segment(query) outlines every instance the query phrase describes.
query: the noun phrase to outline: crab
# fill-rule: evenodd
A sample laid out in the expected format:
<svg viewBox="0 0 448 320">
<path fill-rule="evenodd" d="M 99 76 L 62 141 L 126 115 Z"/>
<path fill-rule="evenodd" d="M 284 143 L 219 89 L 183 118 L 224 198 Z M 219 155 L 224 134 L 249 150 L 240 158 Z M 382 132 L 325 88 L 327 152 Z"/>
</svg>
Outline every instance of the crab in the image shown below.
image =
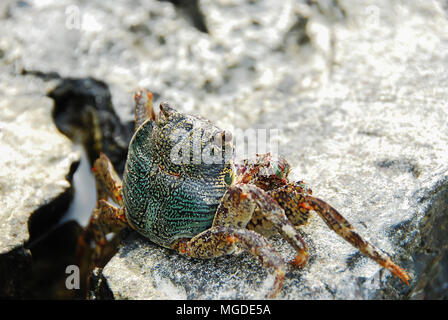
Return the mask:
<svg viewBox="0 0 448 320">
<path fill-rule="evenodd" d="M 411 278 L 407 272 L 392 261 L 389 256 L 365 240 L 338 211 L 322 200 L 313 196 L 310 188 L 303 181 L 291 181 L 287 178 L 292 168 L 283 157 L 275 157 L 270 154 L 257 154 L 252 158 L 234 164 L 231 133 L 214 126 L 210 121 L 176 111 L 166 103 L 161 103 L 158 116 L 154 111 L 152 94 L 147 89 L 135 92 L 135 132 L 130 143 L 122 182 L 107 156 L 103 154 L 94 162 L 93 171 L 97 181 L 98 191 L 98 201 L 86 230 L 93 238 L 96 244 L 94 254 L 98 260 L 107 241 L 106 235 L 129 226 L 154 243 L 189 257 L 207 259 L 231 254 L 237 246 L 248 251 L 255 256 L 275 279 L 268 296 L 273 299 L 281 290 L 285 276 L 285 262 L 266 238 L 278 232 L 295 250 L 296 256 L 289 262 L 293 267 L 302 268 L 306 265 L 309 255 L 307 245 L 298 231 L 298 227 L 307 223 L 311 212 L 316 212 L 332 230 L 367 256 L 408 284 Z M 222 161 L 194 161 L 198 151 L 222 156 Z M 175 148 L 185 151 L 181 161 L 172 155 Z M 224 139 L 224 145 L 214 136 Z M 115 204 L 108 202 L 109 197 Z"/>
</svg>

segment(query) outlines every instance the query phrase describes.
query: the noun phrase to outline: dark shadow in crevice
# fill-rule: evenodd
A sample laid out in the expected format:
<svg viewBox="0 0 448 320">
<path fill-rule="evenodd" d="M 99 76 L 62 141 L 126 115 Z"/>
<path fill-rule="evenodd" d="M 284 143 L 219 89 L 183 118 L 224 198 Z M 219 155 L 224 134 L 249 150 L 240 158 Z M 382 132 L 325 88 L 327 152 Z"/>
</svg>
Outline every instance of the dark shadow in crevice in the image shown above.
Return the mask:
<svg viewBox="0 0 448 320">
<path fill-rule="evenodd" d="M 5 254 L 0 255 L 0 299 L 11 299 L 24 298 L 24 290 L 26 283 L 23 278 L 23 276 L 30 268 L 32 260 L 31 254 L 29 250 L 22 247 L 19 247 Z"/>
<path fill-rule="evenodd" d="M 73 220 L 57 226 L 53 229 L 34 241 L 30 249 L 32 256 L 32 263 L 30 267 L 21 277 L 25 284 L 24 295 L 25 299 L 84 299 L 86 295 L 85 283 L 82 279 L 82 273 L 81 275 L 78 288 L 71 289 L 67 288 L 66 283 L 67 277 L 70 276 L 66 272 L 68 266 L 80 266 L 76 254 L 78 238 L 82 231 L 81 226 Z"/>
<path fill-rule="evenodd" d="M 86 150 L 91 166 L 101 152 L 105 153 L 113 163 L 118 173 L 122 174 L 126 158 L 128 145 L 133 133 L 133 121 L 123 124 L 113 108 L 111 94 L 107 84 L 102 81 L 90 77 L 84 78 L 61 78 L 57 72 L 44 73 L 39 71 L 33 71 L 23 70 L 22 75 L 33 75 L 44 80 L 58 80 L 57 86 L 47 94 L 55 103 L 53 117 L 58 130 L 71 139 L 73 143 L 82 145 Z"/>
<path fill-rule="evenodd" d="M 73 186 L 73 176 L 78 166 L 78 162 L 73 164 L 67 177 L 71 186 L 55 200 L 36 211 L 32 216 L 29 223 L 30 239 L 25 248 L 30 255 L 32 262 L 21 276 L 23 284 L 23 293 L 19 296 L 29 299 L 83 299 L 87 297 L 86 279 L 88 274 L 87 268 L 89 253 L 81 256 L 77 250 L 79 237 L 84 230 L 77 221 L 71 220 L 65 223 L 59 223 L 60 219 L 65 215 L 73 199 L 74 188 L 84 186 Z M 120 175 L 123 171 L 127 153 L 127 147 L 133 132 L 133 123 L 122 124 L 113 108 L 109 88 L 104 82 L 91 78 L 62 78 L 55 72 L 45 73 L 38 71 L 30 71 L 24 70 L 22 74 L 32 75 L 47 81 L 56 81 L 56 87 L 47 94 L 54 100 L 54 106 L 53 115 L 57 128 L 75 144 L 82 145 L 86 151 L 90 167 L 102 151 L 111 159 Z M 68 290 L 65 282 L 68 275 L 65 272 L 68 265 L 79 266 L 81 277 L 80 281 L 81 289 Z M 111 249 L 109 257 L 114 256 Z"/>
<path fill-rule="evenodd" d="M 73 197 L 73 188 L 72 183 L 73 175 L 79 164 L 79 162 L 74 162 L 71 166 L 68 174 L 65 179 L 70 182 L 70 188 L 68 188 L 54 200 L 36 210 L 31 216 L 28 223 L 28 228 L 30 237 L 29 240 L 25 246 L 28 249 L 32 248 L 34 243 L 39 241 L 40 238 L 52 230 L 57 224 L 68 208 Z"/>
<path fill-rule="evenodd" d="M 158 0 L 164 2 L 171 2 L 179 11 L 195 28 L 201 32 L 205 33 L 209 33 L 206 25 L 205 18 L 199 6 L 198 0 Z"/>
<path fill-rule="evenodd" d="M 47 95 L 55 101 L 55 107 L 53 115 L 57 126 L 61 132 L 68 136 L 75 143 L 82 144 L 86 150 L 91 166 L 98 157 L 100 152 L 104 152 L 113 163 L 118 173 L 122 174 L 127 153 L 127 147 L 132 135 L 133 122 L 123 125 L 113 109 L 110 91 L 105 83 L 91 78 L 69 79 L 62 79 L 59 85 Z"/>
<path fill-rule="evenodd" d="M 408 245 L 414 248 L 412 257 L 413 265 L 414 281 L 411 285 L 411 290 L 407 297 L 411 299 L 446 299 L 448 296 L 448 287 L 445 280 L 448 279 L 448 249 L 446 227 L 448 224 L 448 181 L 445 180 L 435 185 L 429 190 L 425 192 L 425 197 L 423 201 L 427 202 L 426 211 L 418 226 L 418 235 L 414 241 Z M 411 227 L 406 228 L 402 227 L 402 229 L 396 228 L 394 232 L 402 235 L 404 241 Z"/>
</svg>

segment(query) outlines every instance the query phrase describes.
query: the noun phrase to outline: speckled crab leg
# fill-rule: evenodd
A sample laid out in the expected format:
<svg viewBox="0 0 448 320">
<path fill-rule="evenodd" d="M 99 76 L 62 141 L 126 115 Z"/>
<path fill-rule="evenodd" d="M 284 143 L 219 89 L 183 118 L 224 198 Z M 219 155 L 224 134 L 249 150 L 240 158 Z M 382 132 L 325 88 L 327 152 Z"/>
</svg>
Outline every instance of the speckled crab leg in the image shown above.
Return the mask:
<svg viewBox="0 0 448 320">
<path fill-rule="evenodd" d="M 355 247 L 359 249 L 362 253 L 375 261 L 383 267 L 391 271 L 395 275 L 408 285 L 411 278 L 409 274 L 403 269 L 397 265 L 385 254 L 365 240 L 358 234 L 353 226 L 337 211 L 325 202 L 319 199 L 309 195 L 304 197 L 305 201 L 302 203 L 302 207 L 317 212 L 327 225 L 339 235 Z"/>
<path fill-rule="evenodd" d="M 291 245 L 296 250 L 297 254 L 295 258 L 290 263 L 296 267 L 303 267 L 309 258 L 307 245 L 292 224 L 288 219 L 279 204 L 263 190 L 254 185 L 238 184 L 229 188 L 223 198 L 214 219 L 213 226 L 220 226 L 224 225 L 242 228 L 247 228 L 265 236 L 269 236 L 275 231 L 280 233 Z"/>
<path fill-rule="evenodd" d="M 127 225 L 123 207 L 122 186 L 121 180 L 116 172 L 107 156 L 101 153 L 99 158 L 95 162 L 92 170 L 96 179 L 98 199 L 96 207 L 93 212 L 90 220 L 84 232 L 80 237 L 79 242 L 80 248 L 84 247 L 93 238 L 95 242 L 95 248 L 94 255 L 92 259 L 96 265 L 100 261 L 102 250 L 106 243 L 106 235 L 111 232 L 115 232 L 123 228 Z M 107 202 L 109 196 L 119 207 L 117 207 Z"/>
<path fill-rule="evenodd" d="M 290 170 L 290 166 L 284 158 L 275 158 L 269 153 L 265 154 L 257 154 L 254 160 L 244 160 L 241 164 L 236 165 L 237 171 L 237 181 L 241 189 L 244 185 L 251 190 L 246 192 L 250 194 L 250 199 L 257 203 L 257 208 L 254 213 L 252 219 L 246 227 L 267 236 L 271 234 L 273 228 L 279 232 L 292 246 L 296 250 L 297 254 L 295 258 L 289 263 L 296 267 L 303 267 L 307 262 L 309 256 L 307 246 L 305 242 L 294 227 L 295 224 L 290 222 L 290 216 L 285 215 L 287 207 L 283 207 L 282 197 L 273 198 L 271 193 L 272 189 L 276 190 L 280 187 L 284 187 L 288 183 L 287 178 Z M 306 215 L 301 218 L 307 219 Z M 298 215 L 292 215 L 293 218 Z"/>
<path fill-rule="evenodd" d="M 295 182 L 271 191 L 269 193 L 282 207 L 285 211 L 290 221 L 293 222 L 296 226 L 301 225 L 307 222 L 311 210 L 315 211 L 324 221 L 328 226 L 331 229 L 359 250 L 365 255 L 389 270 L 407 284 L 410 279 L 408 273 L 391 261 L 389 257 L 365 240 L 358 234 L 353 226 L 336 210 L 325 202 L 311 195 L 311 190 L 302 182 Z"/>
<path fill-rule="evenodd" d="M 407 272 L 392 262 L 390 258 L 365 240 L 358 234 L 353 226 L 332 207 L 320 199 L 313 197 L 311 189 L 303 182 L 288 182 L 288 175 L 290 170 L 290 166 L 285 159 L 281 158 L 276 159 L 269 154 L 259 154 L 256 158 L 254 162 L 245 161 L 241 164 L 237 166 L 237 181 L 244 183 L 252 183 L 267 191 L 270 196 L 282 207 L 288 219 L 295 226 L 299 226 L 305 224 L 309 220 L 311 210 L 317 212 L 327 225 L 339 235 L 367 256 L 389 270 L 407 284 L 411 278 Z"/>
<path fill-rule="evenodd" d="M 111 197 L 111 198 L 117 205 L 123 206 L 122 189 L 122 183 L 120 178 L 116 172 L 111 162 L 105 154 L 101 153 L 99 157 L 94 163 L 92 170 L 96 179 L 97 183 L 98 195 L 99 200 L 107 200 L 107 197 Z"/>
<path fill-rule="evenodd" d="M 106 235 L 112 232 L 117 232 L 124 228 L 128 225 L 125 218 L 124 209 L 116 207 L 107 202 L 103 200 L 99 200 L 97 206 L 94 210 L 88 225 L 87 229 L 93 236 L 96 244 L 95 251 L 93 259 L 95 262 L 99 261 L 101 257 L 102 249 L 106 244 Z"/>
<path fill-rule="evenodd" d="M 180 240 L 172 247 L 180 253 L 196 258 L 207 259 L 229 254 L 234 250 L 235 245 L 239 245 L 259 259 L 262 264 L 274 277 L 274 283 L 269 295 L 270 298 L 274 298 L 282 288 L 285 275 L 284 268 L 284 263 L 282 259 L 278 254 L 271 246 L 267 239 L 254 231 L 226 226 L 215 226 L 197 235 L 189 240 Z"/>
</svg>

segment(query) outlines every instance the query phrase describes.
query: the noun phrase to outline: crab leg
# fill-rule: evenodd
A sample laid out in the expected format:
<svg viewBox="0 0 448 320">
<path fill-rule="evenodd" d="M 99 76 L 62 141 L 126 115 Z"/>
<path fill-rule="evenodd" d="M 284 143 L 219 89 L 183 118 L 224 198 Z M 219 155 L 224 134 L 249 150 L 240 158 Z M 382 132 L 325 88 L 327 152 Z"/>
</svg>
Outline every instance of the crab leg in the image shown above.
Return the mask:
<svg viewBox="0 0 448 320">
<path fill-rule="evenodd" d="M 289 220 L 281 206 L 267 193 L 263 190 L 255 186 L 251 186 L 251 194 L 257 205 L 254 215 L 247 228 L 253 229 L 262 234 L 267 233 L 264 220 L 266 220 L 272 224 L 274 228 L 281 234 L 283 238 L 289 242 L 292 247 L 296 250 L 297 254 L 295 258 L 289 263 L 296 267 L 303 267 L 306 265 L 309 256 L 308 251 L 308 246 Z"/>
<path fill-rule="evenodd" d="M 78 242 L 78 246 L 80 254 L 88 245 L 92 238 L 95 240 L 95 250 L 92 259 L 96 265 L 100 261 L 103 249 L 106 243 L 106 235 L 111 232 L 115 232 L 123 228 L 127 225 L 123 207 L 122 188 L 122 183 L 120 178 L 114 169 L 112 164 L 106 155 L 101 153 L 99 158 L 95 161 L 92 170 L 96 179 L 98 201 L 96 207 L 93 212 L 89 223 L 84 231 L 79 237 Z M 107 202 L 108 196 L 121 207 L 117 207 Z"/>
<path fill-rule="evenodd" d="M 92 234 L 95 240 L 96 246 L 96 258 L 100 257 L 102 248 L 106 243 L 106 234 L 113 232 L 117 232 L 127 226 L 124 210 L 121 208 L 116 207 L 103 200 L 99 200 L 97 206 L 94 210 L 92 216 L 86 229 Z"/>
<path fill-rule="evenodd" d="M 297 252 L 296 258 L 290 262 L 296 267 L 303 267 L 306 263 L 308 259 L 307 245 L 300 235 L 289 220 L 281 206 L 265 191 L 254 185 L 238 184 L 229 188 L 222 200 L 214 219 L 213 226 L 221 225 L 226 225 L 241 228 L 247 228 L 255 231 L 265 236 L 268 236 L 275 232 L 279 232 L 291 245 Z"/>
<path fill-rule="evenodd" d="M 99 200 L 106 200 L 109 195 L 115 203 L 121 206 L 123 205 L 122 190 L 122 183 L 120 178 L 116 172 L 111 162 L 105 154 L 101 153 L 99 157 L 94 163 L 92 170 L 95 176 L 97 182 L 98 196 Z"/>
<path fill-rule="evenodd" d="M 205 259 L 222 256 L 233 252 L 235 245 L 239 245 L 259 259 L 262 264 L 270 273 L 274 275 L 274 283 L 268 297 L 274 298 L 278 293 L 282 287 L 285 275 L 284 268 L 284 262 L 277 252 L 273 249 L 265 237 L 253 231 L 225 226 L 216 226 L 204 231 L 189 240 L 181 240 L 175 243 L 172 249 L 177 249 L 179 253 L 187 255 L 191 257 Z"/>
<path fill-rule="evenodd" d="M 353 226 L 337 211 L 325 202 L 319 199 L 309 195 L 307 195 L 301 206 L 308 210 L 313 210 L 318 213 L 320 217 L 324 220 L 327 225 L 339 235 L 355 247 L 359 249 L 362 253 L 375 261 L 383 267 L 391 271 L 395 275 L 408 285 L 411 278 L 407 272 L 396 264 L 385 254 L 365 240 L 358 234 Z"/>
</svg>

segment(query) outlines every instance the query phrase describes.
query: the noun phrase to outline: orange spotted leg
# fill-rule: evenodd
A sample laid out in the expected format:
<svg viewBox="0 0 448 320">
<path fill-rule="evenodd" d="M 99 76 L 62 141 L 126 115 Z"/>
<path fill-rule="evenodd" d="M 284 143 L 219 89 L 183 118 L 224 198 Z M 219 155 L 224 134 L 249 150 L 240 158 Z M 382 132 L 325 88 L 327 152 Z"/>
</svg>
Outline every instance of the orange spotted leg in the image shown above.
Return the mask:
<svg viewBox="0 0 448 320">
<path fill-rule="evenodd" d="M 339 235 L 355 247 L 359 249 L 363 254 L 372 259 L 382 266 L 390 271 L 408 285 L 411 278 L 409 274 L 403 269 L 397 265 L 385 254 L 365 240 L 358 234 L 353 226 L 341 215 L 333 208 L 322 200 L 308 195 L 309 196 L 305 196 L 305 201 L 304 206 L 308 205 L 310 210 L 317 212 L 327 225 Z"/>
<path fill-rule="evenodd" d="M 268 297 L 274 298 L 278 293 L 282 287 L 285 275 L 284 268 L 284 263 L 282 259 L 278 254 L 271 246 L 265 237 L 255 232 L 250 230 L 225 226 L 215 226 L 197 235 L 190 240 L 186 239 L 177 241 L 173 246 L 179 253 L 187 255 L 191 257 L 205 259 L 217 257 L 232 253 L 236 245 L 238 245 L 247 250 L 252 254 L 259 259 L 262 264 L 274 277 L 274 283 Z"/>
<path fill-rule="evenodd" d="M 123 206 L 122 190 L 122 183 L 120 178 L 116 172 L 110 160 L 104 153 L 100 153 L 99 157 L 94 163 L 92 170 L 96 179 L 97 185 L 97 192 L 99 200 L 101 199 L 105 200 L 109 197 L 117 204 L 120 206 Z"/>
<path fill-rule="evenodd" d="M 237 184 L 229 188 L 222 200 L 214 219 L 213 226 L 220 226 L 224 225 L 253 230 L 266 237 L 279 233 L 286 239 L 297 252 L 296 258 L 290 262 L 296 267 L 303 267 L 306 263 L 308 259 L 307 245 L 293 225 L 288 219 L 282 207 L 265 191 L 255 185 L 247 184 Z"/>
<path fill-rule="evenodd" d="M 103 249 L 107 242 L 106 235 L 112 232 L 117 233 L 128 225 L 124 213 L 124 209 L 116 207 L 104 200 L 99 200 L 97 206 L 94 210 L 86 230 L 93 236 L 96 244 L 93 259 L 96 266 L 101 259 Z"/>
<path fill-rule="evenodd" d="M 361 237 L 350 223 L 335 209 L 323 201 L 311 195 L 311 190 L 308 189 L 304 183 L 300 182 L 292 183 L 271 191 L 269 193 L 282 207 L 290 220 L 297 226 L 306 223 L 309 217 L 310 211 L 314 211 L 323 219 L 327 226 L 355 247 L 359 249 L 363 254 L 372 259 L 385 268 L 389 270 L 407 284 L 409 284 L 410 277 L 408 273 L 400 267 L 395 264 L 387 255 Z"/>
<path fill-rule="evenodd" d="M 96 267 L 101 259 L 103 249 L 106 244 L 106 234 L 113 232 L 117 232 L 128 225 L 125 216 L 123 207 L 122 186 L 121 180 L 107 156 L 101 153 L 99 158 L 95 162 L 92 170 L 96 179 L 98 199 L 96 207 L 93 212 L 90 220 L 84 232 L 79 239 L 80 248 L 89 244 L 92 238 L 95 242 L 95 250 L 92 259 Z M 110 198 L 117 206 L 115 206 L 106 201 Z"/>
</svg>

